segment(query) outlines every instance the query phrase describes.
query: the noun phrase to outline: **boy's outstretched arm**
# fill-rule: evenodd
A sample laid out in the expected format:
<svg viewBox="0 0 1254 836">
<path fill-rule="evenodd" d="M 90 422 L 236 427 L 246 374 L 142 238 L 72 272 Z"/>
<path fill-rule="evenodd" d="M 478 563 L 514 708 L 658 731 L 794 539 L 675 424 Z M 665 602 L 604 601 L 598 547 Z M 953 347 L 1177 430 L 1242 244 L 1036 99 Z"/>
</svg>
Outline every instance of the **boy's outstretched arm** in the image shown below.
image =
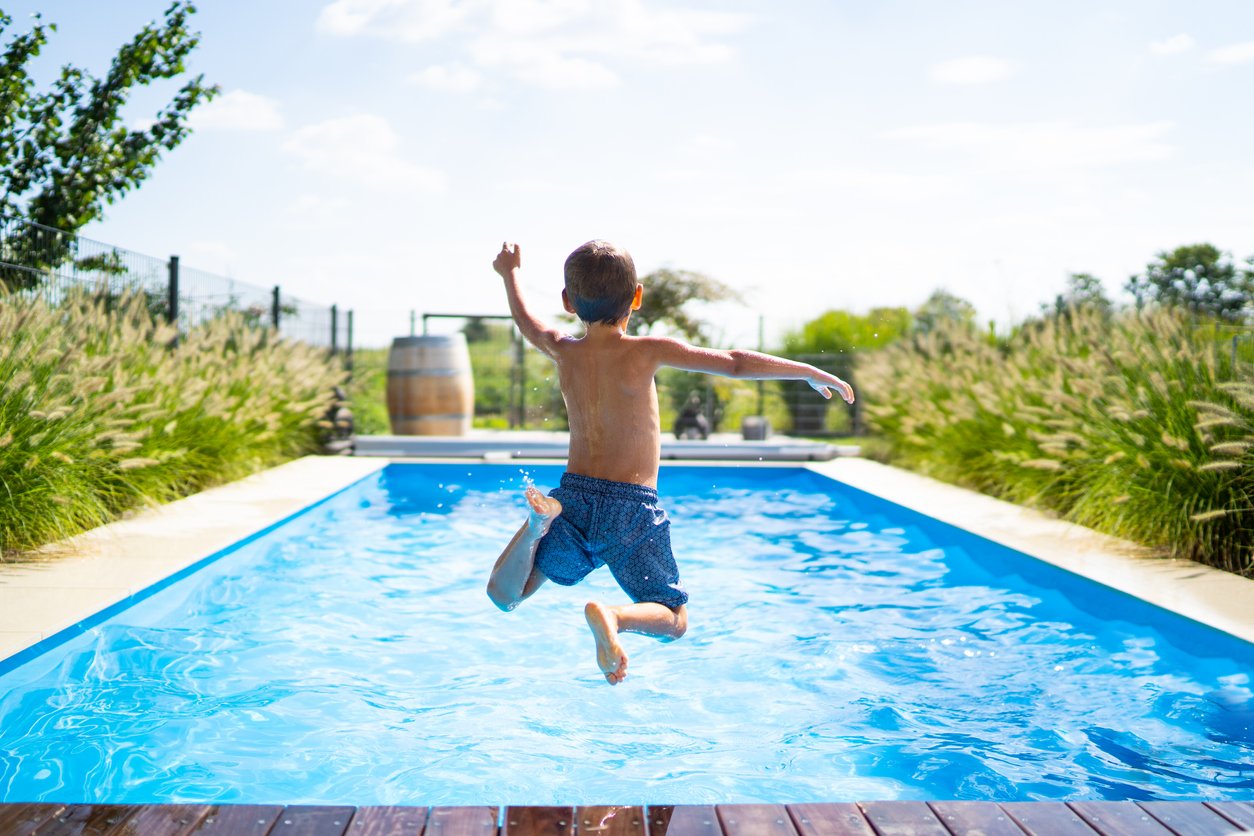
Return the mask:
<svg viewBox="0 0 1254 836">
<path fill-rule="evenodd" d="M 545 324 L 531 313 L 522 297 L 517 278 L 517 273 L 521 265 L 521 254 L 520 245 L 514 244 L 512 251 L 507 243 L 503 243 L 501 251 L 497 255 L 493 263 L 493 268 L 504 280 L 511 315 L 524 338 L 546 354 L 552 356 L 556 349 L 556 344 L 561 337 L 561 333 Z"/>
<path fill-rule="evenodd" d="M 833 389 L 848 403 L 854 403 L 854 393 L 851 385 L 838 377 L 811 365 L 754 351 L 740 350 L 720 350 L 694 346 L 669 338 L 653 338 L 657 359 L 660 365 L 742 379 L 788 379 L 803 380 L 829 400 Z"/>
</svg>

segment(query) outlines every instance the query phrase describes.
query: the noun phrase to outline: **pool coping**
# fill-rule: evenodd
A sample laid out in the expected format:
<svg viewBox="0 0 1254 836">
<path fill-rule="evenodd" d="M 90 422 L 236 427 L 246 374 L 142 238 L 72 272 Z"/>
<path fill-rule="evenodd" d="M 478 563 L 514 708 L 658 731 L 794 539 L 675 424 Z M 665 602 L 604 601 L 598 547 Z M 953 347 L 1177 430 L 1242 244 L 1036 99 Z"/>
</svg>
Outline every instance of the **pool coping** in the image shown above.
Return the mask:
<svg viewBox="0 0 1254 836">
<path fill-rule="evenodd" d="M 31 561 L 0 564 L 0 665 L 14 662 L 62 639 L 67 631 L 80 630 L 241 541 L 250 539 L 392 463 L 493 463 L 484 456 L 463 458 L 368 458 L 311 456 L 154 508 L 50 546 Z M 804 468 L 947 523 L 1254 643 L 1254 581 L 1189 561 L 1156 558 L 1129 543 L 1002 501 L 861 458 L 844 457 L 824 462 L 666 461 L 662 466 L 781 467 Z M 554 465 L 552 459 L 509 459 L 509 465 Z"/>
</svg>

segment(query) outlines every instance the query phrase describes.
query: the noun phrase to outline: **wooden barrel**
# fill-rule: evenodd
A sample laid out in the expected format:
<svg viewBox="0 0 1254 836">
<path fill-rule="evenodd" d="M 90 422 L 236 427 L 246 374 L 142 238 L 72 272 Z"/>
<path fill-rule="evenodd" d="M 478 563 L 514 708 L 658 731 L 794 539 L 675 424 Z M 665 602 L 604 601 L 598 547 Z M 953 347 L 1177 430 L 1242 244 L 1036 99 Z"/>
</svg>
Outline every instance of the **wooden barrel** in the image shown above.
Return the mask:
<svg viewBox="0 0 1254 836">
<path fill-rule="evenodd" d="M 396 435 L 465 435 L 470 429 L 474 405 L 473 382 L 468 349 L 464 334 L 453 334 L 394 338 L 391 346 L 388 363 L 387 400 L 392 432 Z"/>
</svg>

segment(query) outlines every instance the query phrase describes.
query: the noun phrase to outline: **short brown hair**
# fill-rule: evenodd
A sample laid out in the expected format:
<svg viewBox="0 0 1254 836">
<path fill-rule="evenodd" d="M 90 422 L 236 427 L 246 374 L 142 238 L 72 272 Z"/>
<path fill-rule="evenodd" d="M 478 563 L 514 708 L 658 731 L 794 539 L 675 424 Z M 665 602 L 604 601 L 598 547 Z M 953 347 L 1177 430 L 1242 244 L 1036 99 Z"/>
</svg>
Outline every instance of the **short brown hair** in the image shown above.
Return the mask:
<svg viewBox="0 0 1254 836">
<path fill-rule="evenodd" d="M 617 324 L 630 313 L 637 283 L 636 270 L 631 255 L 625 250 L 603 240 L 593 240 L 582 245 L 573 251 L 565 261 L 564 272 L 567 296 L 580 320 L 589 323 Z"/>
</svg>

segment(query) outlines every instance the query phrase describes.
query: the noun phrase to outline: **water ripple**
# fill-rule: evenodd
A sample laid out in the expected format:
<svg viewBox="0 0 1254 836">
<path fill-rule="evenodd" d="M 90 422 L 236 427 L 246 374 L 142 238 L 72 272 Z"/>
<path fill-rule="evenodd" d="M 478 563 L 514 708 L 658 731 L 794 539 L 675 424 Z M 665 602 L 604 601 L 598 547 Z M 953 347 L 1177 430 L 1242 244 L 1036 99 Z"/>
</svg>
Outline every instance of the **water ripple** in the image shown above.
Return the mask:
<svg viewBox="0 0 1254 836">
<path fill-rule="evenodd" d="M 625 686 L 607 688 L 595 667 L 581 608 L 587 598 L 622 599 L 604 572 L 574 590 L 548 585 L 514 614 L 499 614 L 482 593 L 490 566 L 523 517 L 522 473 L 455 466 L 391 469 L 21 668 L 0 675 L 0 798 L 7 801 L 454 804 L 704 803 L 905 799 L 1254 798 L 1254 717 L 1248 645 L 1200 655 L 1177 621 L 1115 601 L 996 547 L 799 471 L 666 470 L 663 478 L 678 559 L 692 597 L 689 635 L 669 646 L 626 635 L 632 674 Z M 529 474 L 544 488 L 555 484 L 559 470 L 535 467 Z"/>
</svg>

